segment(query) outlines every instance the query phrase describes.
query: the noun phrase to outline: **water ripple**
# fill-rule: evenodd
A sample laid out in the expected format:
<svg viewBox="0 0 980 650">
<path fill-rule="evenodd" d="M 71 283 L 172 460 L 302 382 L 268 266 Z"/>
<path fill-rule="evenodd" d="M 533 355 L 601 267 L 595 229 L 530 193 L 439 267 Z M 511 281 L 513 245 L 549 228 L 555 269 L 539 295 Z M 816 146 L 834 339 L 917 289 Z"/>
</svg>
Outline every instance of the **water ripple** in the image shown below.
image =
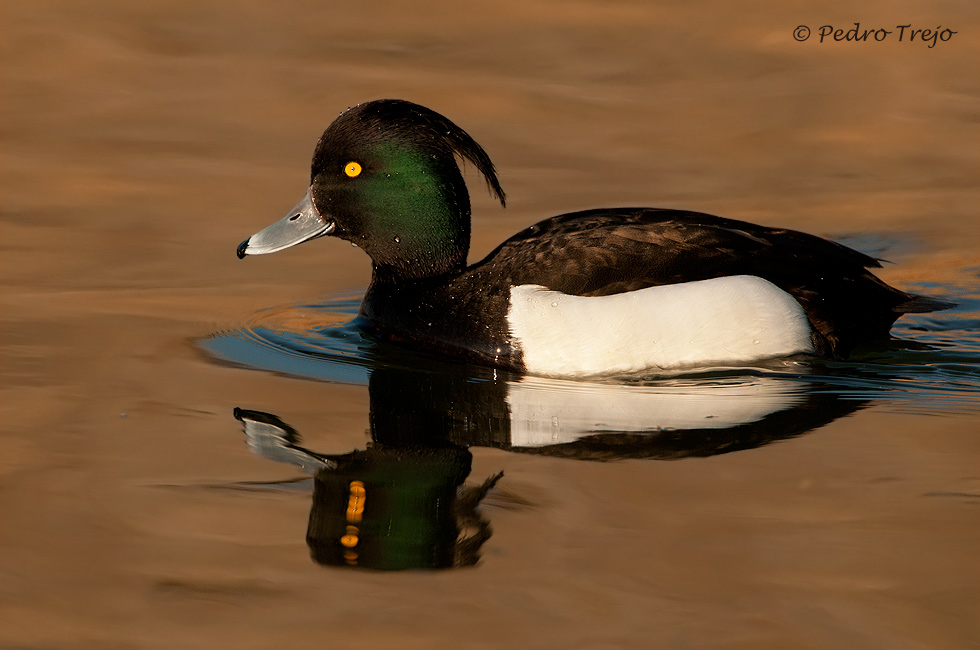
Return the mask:
<svg viewBox="0 0 980 650">
<path fill-rule="evenodd" d="M 892 339 L 859 348 L 850 360 L 776 360 L 739 368 L 710 368 L 675 376 L 632 376 L 591 381 L 583 385 L 620 386 L 622 390 L 688 387 L 702 389 L 715 385 L 740 385 L 762 376 L 806 385 L 809 391 L 834 394 L 843 399 L 877 402 L 896 411 L 939 415 L 953 412 L 980 411 L 980 296 L 976 291 L 958 287 L 931 285 L 917 288 L 924 293 L 945 296 L 957 302 L 957 307 L 943 312 L 902 317 L 893 329 Z M 359 292 L 328 297 L 323 303 L 294 305 L 263 310 L 243 329 L 216 333 L 196 343 L 212 358 L 231 365 L 316 380 L 366 386 L 372 370 L 379 367 L 463 375 L 472 380 L 508 378 L 509 373 L 421 353 L 373 340 L 358 327 Z M 584 382 L 544 380 L 549 390 L 581 390 Z"/>
</svg>

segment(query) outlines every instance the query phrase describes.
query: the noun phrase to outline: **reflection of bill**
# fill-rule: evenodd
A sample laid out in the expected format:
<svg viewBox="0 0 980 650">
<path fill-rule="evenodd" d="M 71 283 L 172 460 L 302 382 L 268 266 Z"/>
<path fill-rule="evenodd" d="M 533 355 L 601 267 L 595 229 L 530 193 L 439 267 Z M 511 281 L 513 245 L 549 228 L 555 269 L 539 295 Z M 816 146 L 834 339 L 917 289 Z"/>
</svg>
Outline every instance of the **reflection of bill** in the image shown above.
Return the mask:
<svg viewBox="0 0 980 650">
<path fill-rule="evenodd" d="M 480 486 L 463 486 L 473 461 L 470 452 L 462 446 L 431 446 L 387 447 L 377 442 L 366 449 L 340 455 L 322 455 L 299 446 L 299 433 L 277 417 L 266 413 L 235 408 L 235 417 L 242 422 L 249 446 L 257 453 L 272 460 L 293 464 L 316 476 L 306 540 L 313 559 L 320 564 L 382 570 L 461 567 L 476 564 L 481 546 L 491 535 L 490 523 L 478 513 L 477 506 L 502 475 L 491 476 Z"/>
<path fill-rule="evenodd" d="M 307 539 L 313 559 L 324 564 L 372 569 L 447 568 L 475 564 L 482 544 L 490 537 L 490 524 L 476 508 L 501 475 L 491 477 L 478 487 L 464 486 L 473 461 L 468 447 L 482 446 L 587 460 L 705 456 L 756 447 L 804 433 L 860 408 L 862 402 L 845 400 L 810 383 L 754 376 L 675 381 L 654 387 L 580 383 L 527 377 L 516 380 L 477 380 L 465 375 L 375 367 L 369 380 L 371 444 L 365 449 L 337 455 L 324 455 L 299 446 L 299 433 L 273 414 L 235 409 L 235 417 L 243 422 L 248 445 L 257 453 L 272 460 L 292 464 L 316 476 Z"/>
</svg>

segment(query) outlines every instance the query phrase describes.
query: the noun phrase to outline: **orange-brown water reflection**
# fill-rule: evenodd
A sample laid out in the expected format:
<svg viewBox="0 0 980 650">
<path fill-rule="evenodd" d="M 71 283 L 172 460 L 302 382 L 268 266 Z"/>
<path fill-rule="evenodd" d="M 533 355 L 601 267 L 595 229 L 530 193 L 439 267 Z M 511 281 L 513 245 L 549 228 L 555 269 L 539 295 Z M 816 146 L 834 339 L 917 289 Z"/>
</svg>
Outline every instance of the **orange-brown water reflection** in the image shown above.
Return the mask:
<svg viewBox="0 0 980 650">
<path fill-rule="evenodd" d="M 305 538 L 311 497 L 303 490 L 267 492 L 215 489 L 235 482 L 295 479 L 296 470 L 249 454 L 229 413 L 235 405 L 279 413 L 304 434 L 309 448 L 340 453 L 365 446 L 369 397 L 364 386 L 316 382 L 207 363 L 189 342 L 215 331 L 240 329 L 257 311 L 365 286 L 370 268 L 359 249 L 317 241 L 277 256 L 239 262 L 233 247 L 301 197 L 314 140 L 337 112 L 357 101 L 392 95 L 430 105 L 466 128 L 492 155 L 510 200 L 503 211 L 476 189 L 473 258 L 537 219 L 571 209 L 632 204 L 692 209 L 839 237 L 868 233 L 905 242 L 882 277 L 904 288 L 929 282 L 975 290 L 979 261 L 977 129 L 979 20 L 956 4 L 854 3 L 653 5 L 648 2 L 458 5 L 435 1 L 336 5 L 300 0 L 275 3 L 101 2 L 96 6 L 45 0 L 3 4 L 0 268 L 3 277 L 0 490 L 0 645 L 7 647 L 244 647 L 345 645 L 417 647 L 969 647 L 976 644 L 978 447 L 976 410 L 869 406 L 804 436 L 739 453 L 673 462 L 586 463 L 488 448 L 474 449 L 472 477 L 506 473 L 506 489 L 534 507 L 495 510 L 482 564 L 471 571 L 386 575 L 331 571 L 310 563 Z M 954 28 L 959 36 L 932 49 L 910 43 L 799 43 L 791 35 L 798 24 L 849 26 L 858 19 L 869 26 L 911 23 Z"/>
</svg>

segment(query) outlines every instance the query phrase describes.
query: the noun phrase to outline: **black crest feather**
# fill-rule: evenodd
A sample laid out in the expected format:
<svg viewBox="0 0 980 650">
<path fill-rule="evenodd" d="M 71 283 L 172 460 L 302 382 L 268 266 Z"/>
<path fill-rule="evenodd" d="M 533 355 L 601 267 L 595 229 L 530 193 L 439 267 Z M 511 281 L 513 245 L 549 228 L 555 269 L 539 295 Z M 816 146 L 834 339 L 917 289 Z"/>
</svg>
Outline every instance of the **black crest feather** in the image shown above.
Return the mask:
<svg viewBox="0 0 980 650">
<path fill-rule="evenodd" d="M 444 116 L 426 107 L 403 100 L 383 99 L 360 104 L 349 109 L 342 114 L 338 121 L 356 120 L 368 132 L 374 131 L 387 137 L 403 138 L 416 144 L 422 143 L 439 151 L 471 162 L 484 177 L 491 193 L 505 206 L 506 196 L 499 182 L 494 165 L 486 152 L 468 133 Z"/>
</svg>

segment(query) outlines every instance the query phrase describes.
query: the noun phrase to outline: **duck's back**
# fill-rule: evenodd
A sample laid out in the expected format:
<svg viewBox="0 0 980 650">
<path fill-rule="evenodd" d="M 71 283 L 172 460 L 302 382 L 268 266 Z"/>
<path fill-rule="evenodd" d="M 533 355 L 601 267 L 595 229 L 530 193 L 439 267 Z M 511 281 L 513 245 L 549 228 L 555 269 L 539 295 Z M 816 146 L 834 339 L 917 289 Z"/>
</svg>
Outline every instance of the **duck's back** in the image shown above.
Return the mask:
<svg viewBox="0 0 980 650">
<path fill-rule="evenodd" d="M 867 270 L 881 266 L 876 259 L 842 245 L 798 231 L 768 227 L 694 212 L 641 208 L 591 210 L 562 215 L 537 223 L 504 242 L 482 261 L 471 267 L 470 272 L 484 277 L 483 283 L 498 286 L 536 285 L 574 296 L 609 296 L 648 288 L 732 276 L 756 276 L 768 281 L 797 299 L 816 332 L 815 350 L 834 356 L 846 356 L 859 341 L 887 335 L 889 328 L 901 314 L 942 308 L 942 303 L 910 295 L 888 286 Z"/>
</svg>

